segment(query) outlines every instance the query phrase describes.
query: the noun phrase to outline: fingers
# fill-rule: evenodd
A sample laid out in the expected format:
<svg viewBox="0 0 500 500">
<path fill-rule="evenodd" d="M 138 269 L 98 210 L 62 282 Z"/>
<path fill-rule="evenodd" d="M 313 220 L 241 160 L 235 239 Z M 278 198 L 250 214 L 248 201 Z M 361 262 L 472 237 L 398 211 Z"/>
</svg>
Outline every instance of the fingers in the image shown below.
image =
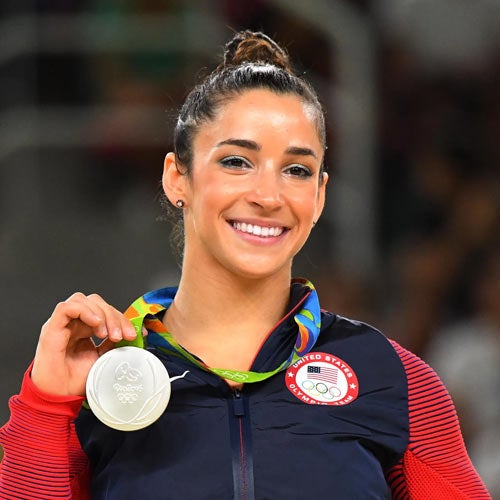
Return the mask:
<svg viewBox="0 0 500 500">
<path fill-rule="evenodd" d="M 118 310 L 106 302 L 97 294 L 91 294 L 87 298 L 96 315 L 100 317 L 100 322 L 98 325 L 97 336 L 101 338 L 107 338 L 113 342 L 117 342 L 121 340 L 132 340 L 136 338 L 136 332 L 134 327 L 130 321 Z"/>
<path fill-rule="evenodd" d="M 137 336 L 132 324 L 122 313 L 106 302 L 103 298 L 96 294 L 92 294 L 87 296 L 82 293 L 78 292 L 56 306 L 52 315 L 44 326 L 42 330 L 64 330 L 69 337 L 76 339 L 93 336 L 117 342 L 123 339 L 132 341 Z"/>
<path fill-rule="evenodd" d="M 135 328 L 126 317 L 97 294 L 87 295 L 76 293 L 56 306 L 51 316 L 43 326 L 39 340 L 31 375 L 34 383 L 41 390 L 49 393 L 65 395 L 85 395 L 85 383 L 90 369 L 99 356 L 113 348 L 115 343 L 123 339 L 131 341 L 136 338 Z M 97 347 L 93 341 L 93 335 L 104 340 Z"/>
</svg>

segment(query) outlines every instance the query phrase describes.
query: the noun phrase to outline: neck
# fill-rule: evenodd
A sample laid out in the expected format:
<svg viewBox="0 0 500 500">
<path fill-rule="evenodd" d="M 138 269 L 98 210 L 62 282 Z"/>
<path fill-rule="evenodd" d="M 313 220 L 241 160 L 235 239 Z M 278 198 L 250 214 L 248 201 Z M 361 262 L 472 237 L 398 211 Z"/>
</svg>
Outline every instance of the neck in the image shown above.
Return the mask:
<svg viewBox="0 0 500 500">
<path fill-rule="evenodd" d="M 185 265 L 177 294 L 164 319 L 167 328 L 180 344 L 192 353 L 197 355 L 210 366 L 238 369 L 248 369 L 266 336 L 285 314 L 290 294 L 290 269 L 284 270 L 277 275 L 261 279 L 245 279 L 229 273 L 212 273 L 203 270 L 202 266 Z"/>
</svg>

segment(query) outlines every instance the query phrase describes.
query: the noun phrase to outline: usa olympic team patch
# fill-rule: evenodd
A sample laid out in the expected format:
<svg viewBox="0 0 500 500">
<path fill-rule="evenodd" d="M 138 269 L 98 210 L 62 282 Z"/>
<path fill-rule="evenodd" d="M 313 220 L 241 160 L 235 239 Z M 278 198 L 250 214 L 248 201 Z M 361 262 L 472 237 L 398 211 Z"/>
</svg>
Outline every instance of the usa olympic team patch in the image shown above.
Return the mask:
<svg viewBox="0 0 500 500">
<path fill-rule="evenodd" d="M 285 377 L 287 387 L 293 395 L 306 404 L 319 405 L 333 405 L 337 406 L 346 405 L 353 402 L 358 396 L 359 385 L 356 375 L 350 366 L 341 359 L 331 354 L 319 352 L 310 352 L 302 357 L 287 369 Z"/>
</svg>

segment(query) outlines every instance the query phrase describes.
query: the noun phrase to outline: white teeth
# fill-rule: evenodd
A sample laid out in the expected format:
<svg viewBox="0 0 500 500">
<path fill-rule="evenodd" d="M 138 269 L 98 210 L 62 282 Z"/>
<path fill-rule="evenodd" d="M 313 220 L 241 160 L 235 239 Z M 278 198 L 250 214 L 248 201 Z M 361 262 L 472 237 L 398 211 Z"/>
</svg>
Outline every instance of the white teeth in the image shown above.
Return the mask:
<svg viewBox="0 0 500 500">
<path fill-rule="evenodd" d="M 258 236 L 265 237 L 276 237 L 282 234 L 284 229 L 281 227 L 274 227 L 260 226 L 252 224 L 243 223 L 237 222 L 232 222 L 233 227 L 239 231 Z"/>
</svg>

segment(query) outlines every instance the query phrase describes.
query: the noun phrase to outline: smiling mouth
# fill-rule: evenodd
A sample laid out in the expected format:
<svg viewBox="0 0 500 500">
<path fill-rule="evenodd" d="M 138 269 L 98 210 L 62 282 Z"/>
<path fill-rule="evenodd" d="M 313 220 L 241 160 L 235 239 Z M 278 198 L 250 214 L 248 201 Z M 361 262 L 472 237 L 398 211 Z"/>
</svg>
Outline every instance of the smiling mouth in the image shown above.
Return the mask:
<svg viewBox="0 0 500 500">
<path fill-rule="evenodd" d="M 242 222 L 230 221 L 232 227 L 238 231 L 249 234 L 262 237 L 277 237 L 281 235 L 286 229 L 285 227 L 277 227 L 261 226 L 254 224 L 250 224 Z"/>
</svg>

